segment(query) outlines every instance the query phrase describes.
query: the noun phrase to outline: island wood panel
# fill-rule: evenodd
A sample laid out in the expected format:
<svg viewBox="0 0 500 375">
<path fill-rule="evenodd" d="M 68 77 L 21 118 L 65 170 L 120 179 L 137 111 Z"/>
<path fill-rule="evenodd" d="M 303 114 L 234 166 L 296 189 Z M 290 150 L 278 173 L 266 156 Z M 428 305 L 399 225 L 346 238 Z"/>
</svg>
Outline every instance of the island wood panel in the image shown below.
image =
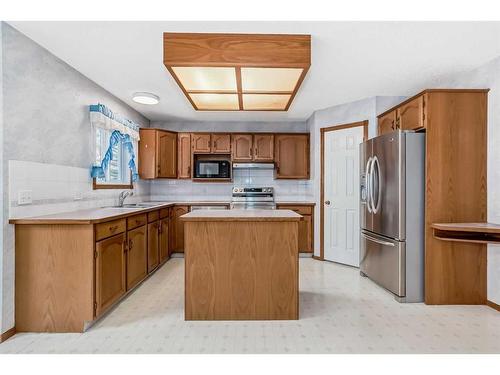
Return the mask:
<svg viewBox="0 0 500 375">
<path fill-rule="evenodd" d="M 433 91 L 428 94 L 427 113 L 426 158 L 425 269 L 425 303 L 430 304 L 486 304 L 486 245 L 481 244 L 441 241 L 433 236 L 432 224 L 438 222 L 485 222 L 487 217 L 487 172 L 486 168 L 487 154 L 487 90 L 473 92 L 469 91 Z"/>
<path fill-rule="evenodd" d="M 94 319 L 94 229 L 92 225 L 16 225 L 15 230 L 16 255 L 15 264 L 15 297 L 16 307 L 15 312 L 16 328 L 17 332 L 84 332 L 84 322 L 89 322 Z"/>
<path fill-rule="evenodd" d="M 186 223 L 185 270 L 185 320 L 247 320 L 298 319 L 298 222 L 248 222 L 190 221 Z"/>
<path fill-rule="evenodd" d="M 178 170 L 177 177 L 180 179 L 191 179 L 191 162 L 192 157 L 191 148 L 191 133 L 178 133 L 177 140 L 178 138 L 178 144 L 177 149 L 178 153 L 177 160 L 178 166 Z"/>
<path fill-rule="evenodd" d="M 95 275 L 96 279 L 95 283 L 96 295 L 96 316 L 99 316 L 115 303 L 126 291 L 126 234 L 122 233 L 96 243 L 96 248 Z"/>
</svg>

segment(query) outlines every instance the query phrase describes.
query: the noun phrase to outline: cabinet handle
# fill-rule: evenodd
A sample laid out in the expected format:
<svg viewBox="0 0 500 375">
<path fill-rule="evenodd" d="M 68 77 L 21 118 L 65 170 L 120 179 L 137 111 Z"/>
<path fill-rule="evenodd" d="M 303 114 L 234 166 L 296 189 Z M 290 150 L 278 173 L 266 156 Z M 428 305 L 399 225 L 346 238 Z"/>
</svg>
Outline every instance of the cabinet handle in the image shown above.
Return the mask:
<svg viewBox="0 0 500 375">
<path fill-rule="evenodd" d="M 125 238 L 123 241 L 123 248 L 125 253 L 126 253 L 128 249 L 127 246 L 127 242 Z"/>
<path fill-rule="evenodd" d="M 133 247 L 133 241 L 130 239 L 129 238 L 128 251 L 132 251 Z"/>
<path fill-rule="evenodd" d="M 159 165 L 157 167 L 157 173 L 160 174 L 161 173 L 161 169 Z"/>
<path fill-rule="evenodd" d="M 114 226 L 110 226 L 109 229 L 110 232 L 113 233 L 118 229 L 118 225 Z"/>
<path fill-rule="evenodd" d="M 189 165 L 187 169 L 187 174 L 190 175 L 191 173 L 191 166 Z"/>
<path fill-rule="evenodd" d="M 214 141 L 213 146 L 216 150 L 217 147 L 217 141 Z"/>
</svg>

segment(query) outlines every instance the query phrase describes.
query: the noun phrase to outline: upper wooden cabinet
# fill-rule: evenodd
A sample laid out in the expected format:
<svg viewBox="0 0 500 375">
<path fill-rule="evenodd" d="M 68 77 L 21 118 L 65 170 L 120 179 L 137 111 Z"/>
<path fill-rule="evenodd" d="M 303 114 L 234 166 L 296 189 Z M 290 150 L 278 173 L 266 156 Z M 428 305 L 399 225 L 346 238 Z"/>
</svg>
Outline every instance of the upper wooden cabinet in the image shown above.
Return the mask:
<svg viewBox="0 0 500 375">
<path fill-rule="evenodd" d="M 139 153 L 139 175 L 142 179 L 165 178 L 177 178 L 177 134 L 174 132 L 165 131 L 157 129 L 149 129 L 145 128 L 140 130 Z"/>
<path fill-rule="evenodd" d="M 126 291 L 125 262 L 125 233 L 122 233 L 100 241 L 96 243 L 95 262 L 96 308 L 96 316 L 100 315 L 116 302 Z"/>
<path fill-rule="evenodd" d="M 309 167 L 310 165 L 309 138 L 309 134 L 275 134 L 275 151 L 276 173 L 276 178 L 281 179 L 308 179 L 310 175 Z"/>
<path fill-rule="evenodd" d="M 415 130 L 420 129 L 424 127 L 425 114 L 424 111 L 425 95 L 421 95 L 407 103 L 402 105 L 396 109 L 396 125 L 397 129 L 408 130 Z"/>
<path fill-rule="evenodd" d="M 253 146 L 254 150 L 253 155 L 253 160 L 259 162 L 270 162 L 274 161 L 274 134 L 253 134 Z"/>
<path fill-rule="evenodd" d="M 253 161 L 253 138 L 252 134 L 232 134 L 232 158 L 233 162 L 248 162 Z"/>
<path fill-rule="evenodd" d="M 230 134 L 212 134 L 211 137 L 212 141 L 211 148 L 211 152 L 214 153 L 223 153 L 227 154 L 231 152 L 231 138 Z"/>
<path fill-rule="evenodd" d="M 192 133 L 191 136 L 191 141 L 192 149 L 193 153 L 211 153 L 211 134 L 196 133 Z"/>
<path fill-rule="evenodd" d="M 395 130 L 396 130 L 396 110 L 394 110 L 378 118 L 378 134 L 380 135 L 391 132 Z"/>
<path fill-rule="evenodd" d="M 178 133 L 177 138 L 178 143 L 177 148 L 178 155 L 177 158 L 178 170 L 177 177 L 180 179 L 187 179 L 191 178 L 191 165 L 192 161 L 191 146 L 191 133 Z"/>
<path fill-rule="evenodd" d="M 232 158 L 234 162 L 270 162 L 274 161 L 274 134 L 232 134 Z"/>
<path fill-rule="evenodd" d="M 378 135 L 380 135 L 400 129 L 403 130 L 418 130 L 426 128 L 426 110 L 425 103 L 428 94 L 422 94 L 404 102 L 395 108 L 383 113 L 383 114 L 378 117 Z"/>
</svg>

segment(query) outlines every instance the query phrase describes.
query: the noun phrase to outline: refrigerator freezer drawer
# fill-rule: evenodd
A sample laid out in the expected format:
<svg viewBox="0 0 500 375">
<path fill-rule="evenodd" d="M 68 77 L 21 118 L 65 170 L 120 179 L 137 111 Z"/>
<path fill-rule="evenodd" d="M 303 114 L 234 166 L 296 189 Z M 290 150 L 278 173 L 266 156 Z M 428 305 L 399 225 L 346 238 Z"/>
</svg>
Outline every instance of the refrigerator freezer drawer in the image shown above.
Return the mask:
<svg viewBox="0 0 500 375">
<path fill-rule="evenodd" d="M 375 282 L 400 297 L 404 297 L 406 292 L 405 265 L 405 242 L 395 241 L 367 231 L 362 231 L 360 235 L 360 268 L 363 273 Z"/>
</svg>

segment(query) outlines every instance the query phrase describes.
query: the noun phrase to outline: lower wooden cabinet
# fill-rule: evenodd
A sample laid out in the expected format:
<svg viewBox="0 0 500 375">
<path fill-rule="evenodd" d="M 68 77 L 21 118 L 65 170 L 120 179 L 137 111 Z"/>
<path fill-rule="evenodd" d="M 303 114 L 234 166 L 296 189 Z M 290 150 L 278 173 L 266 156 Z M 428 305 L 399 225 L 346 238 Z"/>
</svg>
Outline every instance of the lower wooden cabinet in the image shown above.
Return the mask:
<svg viewBox="0 0 500 375">
<path fill-rule="evenodd" d="M 169 217 L 165 217 L 160 220 L 159 225 L 159 262 L 162 263 L 169 259 L 170 255 L 169 238 Z"/>
<path fill-rule="evenodd" d="M 147 248 L 146 229 L 146 225 L 128 231 L 127 236 L 128 241 L 127 256 L 127 290 L 132 288 L 145 278 L 147 275 Z"/>
<path fill-rule="evenodd" d="M 148 261 L 147 263 L 148 273 L 152 272 L 159 264 L 159 221 L 155 221 L 148 224 L 147 248 L 148 248 Z"/>
<path fill-rule="evenodd" d="M 288 209 L 293 211 L 303 216 L 303 220 L 299 221 L 299 231 L 298 236 L 299 248 L 299 252 L 310 253 L 314 251 L 313 247 L 314 227 L 314 206 L 310 205 L 302 205 L 278 204 L 277 207 L 279 209 Z"/>
<path fill-rule="evenodd" d="M 172 208 L 171 213 L 170 238 L 170 242 L 171 252 L 184 253 L 184 223 L 178 218 L 181 216 L 189 212 L 189 206 L 176 206 Z"/>
<path fill-rule="evenodd" d="M 96 316 L 100 315 L 116 302 L 126 291 L 126 234 L 122 233 L 100 241 L 96 243 L 95 258 L 95 281 L 96 289 L 95 304 Z"/>
</svg>

